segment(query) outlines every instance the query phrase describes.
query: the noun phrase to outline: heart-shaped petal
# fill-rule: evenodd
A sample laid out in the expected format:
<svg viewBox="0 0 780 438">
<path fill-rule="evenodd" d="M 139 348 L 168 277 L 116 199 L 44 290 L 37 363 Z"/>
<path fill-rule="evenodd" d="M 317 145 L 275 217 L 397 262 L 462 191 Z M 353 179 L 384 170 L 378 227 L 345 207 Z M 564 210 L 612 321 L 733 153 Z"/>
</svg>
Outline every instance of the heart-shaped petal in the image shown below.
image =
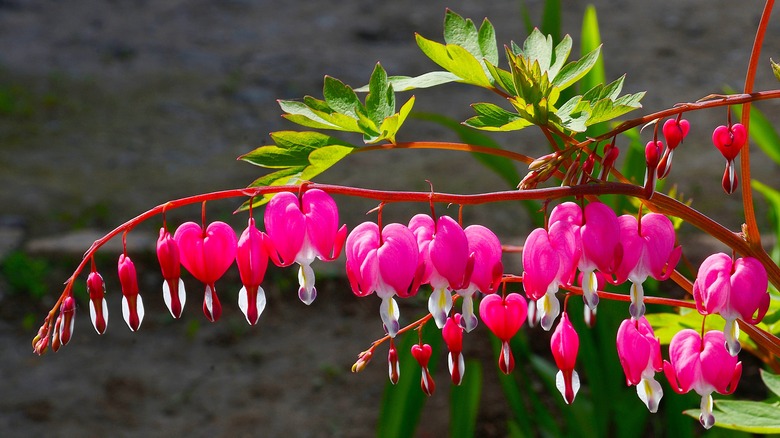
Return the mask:
<svg viewBox="0 0 780 438">
<path fill-rule="evenodd" d="M 494 294 L 485 296 L 481 301 L 479 310 L 480 316 L 487 326 L 497 337 L 503 341 L 507 341 L 515 335 L 525 321 L 527 313 L 527 304 L 524 298 L 520 295 L 516 293 L 510 293 L 504 299 L 500 295 Z"/>
<path fill-rule="evenodd" d="M 683 140 L 688 133 L 690 128 L 690 125 L 688 121 L 684 119 L 678 121 L 675 119 L 668 119 L 664 124 L 662 130 L 668 146 L 671 149 L 676 148 Z"/>
<path fill-rule="evenodd" d="M 727 161 L 732 161 L 737 155 L 746 142 L 747 138 L 747 132 L 745 128 L 742 124 L 738 123 L 730 126 L 720 125 L 714 131 L 712 137 L 713 144 L 718 148 Z"/>
<path fill-rule="evenodd" d="M 428 344 L 416 344 L 411 347 L 411 352 L 416 361 L 424 368 L 427 367 L 429 361 L 432 354 L 432 347 Z"/>
<path fill-rule="evenodd" d="M 235 233 L 230 226 L 223 222 L 216 221 L 210 224 L 204 232 L 199 224 L 192 222 L 183 223 L 176 231 L 174 238 L 179 248 L 182 265 L 195 277 L 200 281 L 206 284 L 214 284 L 229 268 L 236 256 L 237 241 Z"/>
</svg>

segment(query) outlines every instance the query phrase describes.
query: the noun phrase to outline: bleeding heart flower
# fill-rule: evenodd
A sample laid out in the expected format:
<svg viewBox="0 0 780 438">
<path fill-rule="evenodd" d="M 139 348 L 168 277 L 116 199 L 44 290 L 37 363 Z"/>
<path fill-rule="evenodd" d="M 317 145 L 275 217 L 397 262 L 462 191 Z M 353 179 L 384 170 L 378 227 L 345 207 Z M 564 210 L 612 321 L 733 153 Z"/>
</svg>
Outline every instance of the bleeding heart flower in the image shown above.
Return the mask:
<svg viewBox="0 0 780 438">
<path fill-rule="evenodd" d="M 60 316 L 61 322 L 58 333 L 61 345 L 66 345 L 71 339 L 74 328 L 76 304 L 75 300 L 72 295 L 68 295 L 64 299 L 60 307 Z"/>
<path fill-rule="evenodd" d="M 462 381 L 465 370 L 465 361 L 462 353 L 463 329 L 461 326 L 461 314 L 456 314 L 448 318 L 442 330 L 442 336 L 449 350 L 448 357 L 448 366 L 452 380 L 455 385 L 460 385 Z"/>
<path fill-rule="evenodd" d="M 174 238 L 180 251 L 181 263 L 194 277 L 206 285 L 204 296 L 203 311 L 209 321 L 214 322 L 218 320 L 221 315 L 222 310 L 215 287 L 215 282 L 224 275 L 235 259 L 237 244 L 235 233 L 231 227 L 223 222 L 216 221 L 212 223 L 204 230 L 200 225 L 193 222 L 186 222 L 179 226 L 175 233 Z"/>
<path fill-rule="evenodd" d="M 520 295 L 516 293 L 511 293 L 503 297 L 497 294 L 488 295 L 483 298 L 480 304 L 479 310 L 480 316 L 487 326 L 502 342 L 502 346 L 499 359 L 499 368 L 506 374 L 510 374 L 514 366 L 514 359 L 509 345 L 509 341 L 519 330 L 526 319 L 527 313 L 527 305 L 525 299 Z"/>
<path fill-rule="evenodd" d="M 469 256 L 473 255 L 474 262 L 469 285 L 464 289 L 459 289 L 455 292 L 463 298 L 462 307 L 462 317 L 458 319 L 461 326 L 468 333 L 478 325 L 478 319 L 474 313 L 473 296 L 477 291 L 487 294 L 492 294 L 497 290 L 503 275 L 502 252 L 501 244 L 497 236 L 486 227 L 479 225 L 471 225 L 464 230 L 468 243 Z"/>
<path fill-rule="evenodd" d="M 668 119 L 664 124 L 662 130 L 667 143 L 667 147 L 662 156 L 658 165 L 657 172 L 657 178 L 662 179 L 669 175 L 671 169 L 673 156 L 674 151 L 687 135 L 691 126 L 688 121 L 684 119 Z"/>
<path fill-rule="evenodd" d="M 128 326 L 132 331 L 136 331 L 140 328 L 144 315 L 144 307 L 142 298 L 139 293 L 136 270 L 131 259 L 124 254 L 119 256 L 118 267 L 118 271 L 123 297 L 122 304 L 123 316 Z"/>
<path fill-rule="evenodd" d="M 652 413 L 657 412 L 658 406 L 663 394 L 661 384 L 654 379 L 655 372 L 663 370 L 659 339 L 655 336 L 652 328 L 644 316 L 638 320 L 631 318 L 623 321 L 618 330 L 616 343 L 618 356 L 626 377 L 626 384 L 636 386 L 638 396 Z"/>
<path fill-rule="evenodd" d="M 164 279 L 163 286 L 163 298 L 171 314 L 175 318 L 180 318 L 186 301 L 186 293 L 184 284 L 180 277 L 180 268 L 181 266 L 178 246 L 176 242 L 169 232 L 163 227 L 161 227 L 156 250 L 162 273 Z"/>
<path fill-rule="evenodd" d="M 419 251 L 420 262 L 425 265 L 425 275 L 422 282 L 430 284 L 433 289 L 428 301 L 428 308 L 438 327 L 442 328 L 452 307 L 452 297 L 450 289 L 455 290 L 463 288 L 468 285 L 474 263 L 474 258 L 470 257 L 468 240 L 461 226 L 454 220 L 447 216 L 443 216 L 434 221 L 429 215 L 417 214 L 410 220 L 409 228 L 415 235 Z"/>
<path fill-rule="evenodd" d="M 94 327 L 98 334 L 103 335 L 107 329 L 108 315 L 108 309 L 105 294 L 106 290 L 104 281 L 101 275 L 95 270 L 94 266 L 87 279 L 87 288 L 90 300 L 90 316 Z"/>
<path fill-rule="evenodd" d="M 400 376 L 400 364 L 398 354 L 393 338 L 390 338 L 390 345 L 388 353 L 388 372 L 390 381 L 394 385 L 398 383 Z"/>
<path fill-rule="evenodd" d="M 719 314 L 727 321 L 724 330 L 728 349 L 731 355 L 735 356 L 740 352 L 738 317 L 751 324 L 757 324 L 763 319 L 769 307 L 768 280 L 765 268 L 757 259 L 750 257 L 739 258 L 735 261 L 725 253 L 710 255 L 700 266 L 693 288 L 694 297 L 699 314 Z"/>
<path fill-rule="evenodd" d="M 619 229 L 619 223 L 616 215 L 610 207 L 600 202 L 591 202 L 585 207 L 584 216 L 584 225 L 579 229 L 582 252 L 578 265 L 583 277 L 582 281 L 583 299 L 591 310 L 595 310 L 599 300 L 597 292 L 598 288 L 598 278 L 596 274 L 596 269 L 604 274 L 611 274 L 618 266 L 622 257 L 622 247 L 620 243 L 620 234 L 615 231 Z"/>
<path fill-rule="evenodd" d="M 295 262 L 300 265 L 299 276 L 300 287 L 298 292 L 300 300 L 309 306 L 316 297 L 314 272 L 310 265 L 316 258 L 326 261 L 335 260 L 340 255 L 347 233 L 346 224 L 338 228 L 339 218 L 336 202 L 325 192 L 318 189 L 305 190 L 299 201 L 297 196 L 288 192 L 277 193 L 266 206 L 264 221 L 267 233 L 279 255 L 272 254 L 275 263 L 281 266 L 287 266 Z"/>
<path fill-rule="evenodd" d="M 735 356 L 731 356 L 725 346 L 725 337 L 723 333 L 718 331 L 710 331 L 705 334 L 703 340 L 697 332 L 691 329 L 684 329 L 676 334 L 672 339 L 669 345 L 669 353 L 670 361 L 664 361 L 664 372 L 673 390 L 680 394 L 687 393 L 692 389 L 701 396 L 701 407 L 700 422 L 707 429 L 711 428 L 714 424 L 712 392 L 717 392 L 721 394 L 731 394 L 736 388 L 741 375 L 742 365 Z"/>
<path fill-rule="evenodd" d="M 236 260 L 243 286 L 239 293 L 238 300 L 239 306 L 244 314 L 247 321 L 251 326 L 256 324 L 266 305 L 266 297 L 263 289 L 260 285 L 264 279 L 269 259 L 269 253 L 272 249 L 271 244 L 267 236 L 256 228 L 254 218 L 250 217 L 246 228 L 240 237 L 237 244 Z"/>
<path fill-rule="evenodd" d="M 353 229 L 346 241 L 346 271 L 353 293 L 362 297 L 374 292 L 381 298 L 380 313 L 385 330 L 393 338 L 400 328 L 398 306 L 393 297 L 397 295 L 403 298 L 416 295 L 423 273 L 423 266 L 418 263 L 418 246 L 414 235 L 406 226 L 396 223 L 385 226 L 381 233 L 377 224 L 370 222 L 364 222 Z"/>
<path fill-rule="evenodd" d="M 713 144 L 717 147 L 726 160 L 726 164 L 722 181 L 722 187 L 727 194 L 730 194 L 737 190 L 738 181 L 734 164 L 734 160 L 747 140 L 747 131 L 743 124 L 738 123 L 728 126 L 722 125 L 717 127 L 714 131 L 712 137 Z"/>
<path fill-rule="evenodd" d="M 631 303 L 629 309 L 631 315 L 637 319 L 642 317 L 645 311 L 644 294 L 642 283 L 649 277 L 659 280 L 665 280 L 670 277 L 681 255 L 681 246 L 675 247 L 675 233 L 673 224 L 665 215 L 654 213 L 650 213 L 643 216 L 639 223 L 633 215 L 623 215 L 618 218 L 620 229 L 620 240 L 623 250 L 621 262 L 615 272 L 616 276 L 615 284 L 619 284 L 629 280 L 633 283 L 630 289 Z"/>
<path fill-rule="evenodd" d="M 578 374 L 575 369 L 579 346 L 579 340 L 578 335 L 570 321 L 566 312 L 563 312 L 559 323 L 552 335 L 551 340 L 551 349 L 554 359 L 559 370 L 556 376 L 556 387 L 562 395 L 567 404 L 572 404 L 580 387 L 580 383 Z"/>
<path fill-rule="evenodd" d="M 428 364 L 433 351 L 429 344 L 414 344 L 411 349 L 411 353 L 422 369 L 421 384 L 421 388 L 424 393 L 429 396 L 432 396 L 435 390 L 435 383 L 429 371 Z"/>
</svg>

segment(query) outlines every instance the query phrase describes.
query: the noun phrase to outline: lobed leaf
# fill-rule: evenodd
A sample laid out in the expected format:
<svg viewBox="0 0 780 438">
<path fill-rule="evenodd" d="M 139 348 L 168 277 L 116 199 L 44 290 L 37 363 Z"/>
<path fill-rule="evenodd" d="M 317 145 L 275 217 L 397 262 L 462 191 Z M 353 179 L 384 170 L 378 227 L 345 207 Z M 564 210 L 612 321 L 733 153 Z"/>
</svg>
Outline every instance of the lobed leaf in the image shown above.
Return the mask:
<svg viewBox="0 0 780 438">
<path fill-rule="evenodd" d="M 486 73 L 482 63 L 463 47 L 451 44 L 444 45 L 427 39 L 418 34 L 416 36 L 417 43 L 423 53 L 440 66 L 446 70 L 456 75 L 464 82 L 475 85 L 490 88 L 492 85 Z"/>
<path fill-rule="evenodd" d="M 763 402 L 747 401 L 725 400 L 715 400 L 715 405 L 716 409 L 714 413 L 716 419 L 715 426 L 732 430 L 736 430 L 745 432 L 766 434 L 775 433 L 780 433 L 780 415 L 778 415 L 779 405 Z M 698 419 L 701 410 L 684 410 L 684 414 Z"/>
</svg>

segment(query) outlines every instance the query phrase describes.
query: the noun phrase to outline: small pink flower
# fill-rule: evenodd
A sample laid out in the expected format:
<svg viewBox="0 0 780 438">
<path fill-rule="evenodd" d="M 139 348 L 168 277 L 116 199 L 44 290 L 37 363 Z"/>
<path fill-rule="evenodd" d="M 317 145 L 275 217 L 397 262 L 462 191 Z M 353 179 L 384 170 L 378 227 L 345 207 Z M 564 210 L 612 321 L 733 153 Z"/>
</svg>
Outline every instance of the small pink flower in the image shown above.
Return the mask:
<svg viewBox="0 0 780 438">
<path fill-rule="evenodd" d="M 668 119 L 661 128 L 667 144 L 667 148 L 661 158 L 657 171 L 657 177 L 661 179 L 665 178 L 669 173 L 671 168 L 674 151 L 687 135 L 691 126 L 688 121 L 684 119 Z"/>
<path fill-rule="evenodd" d="M 162 226 L 157 243 L 157 255 L 164 280 L 163 285 L 163 298 L 171 314 L 175 318 L 180 318 L 186 301 L 186 293 L 184 284 L 180 277 L 181 266 L 179 253 L 179 249 L 174 239 L 166 229 Z"/>
<path fill-rule="evenodd" d="M 468 240 L 469 253 L 473 255 L 474 263 L 469 285 L 464 289 L 460 289 L 456 291 L 462 298 L 462 315 L 460 319 L 460 324 L 467 333 L 471 331 L 478 325 L 478 319 L 474 313 L 473 300 L 474 295 L 477 291 L 487 294 L 495 293 L 499 286 L 503 275 L 502 252 L 501 244 L 497 236 L 489 229 L 480 225 L 472 225 L 463 230 Z"/>
<path fill-rule="evenodd" d="M 429 370 L 428 364 L 432 354 L 432 347 L 428 344 L 414 344 L 411 349 L 411 353 L 422 369 L 421 382 L 421 388 L 427 396 L 432 396 L 435 390 L 435 383 Z"/>
<path fill-rule="evenodd" d="M 703 340 L 698 333 L 691 329 L 684 329 L 676 334 L 672 339 L 669 346 L 669 353 L 670 361 L 664 361 L 664 372 L 673 390 L 679 394 L 687 393 L 692 389 L 701 396 L 701 408 L 700 421 L 703 426 L 708 429 L 714 424 L 715 420 L 712 411 L 713 403 L 711 393 L 716 392 L 723 394 L 730 394 L 736 389 L 742 370 L 742 364 L 726 350 L 724 333 L 717 331 L 710 331 L 705 334 Z"/>
<path fill-rule="evenodd" d="M 442 335 L 449 351 L 448 356 L 448 366 L 452 380 L 455 385 L 460 385 L 462 381 L 465 370 L 465 361 L 462 353 L 463 329 L 461 326 L 461 314 L 456 314 L 448 318 L 442 330 Z"/>
<path fill-rule="evenodd" d="M 425 275 L 422 283 L 430 284 L 433 289 L 428 302 L 428 308 L 438 327 L 442 328 L 452 307 L 452 296 L 450 290 L 462 289 L 468 285 L 474 261 L 469 252 L 469 243 L 463 230 L 457 222 L 448 216 L 443 216 L 434 221 L 429 215 L 417 214 L 410 220 L 409 228 L 415 235 L 419 250 L 420 261 L 425 265 Z"/>
<path fill-rule="evenodd" d="M 269 253 L 272 249 L 271 244 L 267 236 L 256 228 L 254 218 L 250 217 L 246 228 L 241 235 L 237 244 L 236 261 L 243 286 L 239 293 L 238 300 L 239 306 L 249 324 L 254 326 L 258 320 L 266 305 L 266 297 L 263 289 L 260 285 L 264 279 L 269 259 Z"/>
<path fill-rule="evenodd" d="M 654 379 L 655 372 L 663 370 L 659 339 L 655 336 L 652 328 L 644 316 L 638 320 L 632 318 L 624 320 L 618 329 L 616 345 L 619 359 L 625 373 L 627 385 L 634 385 L 640 398 L 652 413 L 657 412 L 659 403 L 663 395 L 661 384 Z"/>
<path fill-rule="evenodd" d="M 347 233 L 346 224 L 338 228 L 339 218 L 336 202 L 325 192 L 318 189 L 305 190 L 299 201 L 297 196 L 288 192 L 277 193 L 266 206 L 264 221 L 267 233 L 279 255 L 280 260 L 273 254 L 274 261 L 281 266 L 288 266 L 295 262 L 300 265 L 299 276 L 299 297 L 307 306 L 315 300 L 316 294 L 314 273 L 310 265 L 316 258 L 326 261 L 336 260 L 341 252 Z"/>
<path fill-rule="evenodd" d="M 768 280 L 765 268 L 757 259 L 750 257 L 740 258 L 733 262 L 730 256 L 723 253 L 710 255 L 700 266 L 693 288 L 693 292 L 698 311 L 702 314 L 719 314 L 727 321 L 724 330 L 729 352 L 734 356 L 740 351 L 738 317 L 751 324 L 759 323 L 765 315 L 769 307 L 770 297 L 767 292 L 768 286 Z"/>
<path fill-rule="evenodd" d="M 107 329 L 108 315 L 108 309 L 105 294 L 106 290 L 104 281 L 101 275 L 95 270 L 93 265 L 93 269 L 90 273 L 87 279 L 87 288 L 90 300 L 90 316 L 94 327 L 98 334 L 103 335 Z"/>
<path fill-rule="evenodd" d="M 493 294 L 485 296 L 480 303 L 479 312 L 481 318 L 494 335 L 496 335 L 502 342 L 502 346 L 499 358 L 499 368 L 506 374 L 510 374 L 514 366 L 514 360 L 509 343 L 511 339 L 519 330 L 526 318 L 528 311 L 527 305 L 525 299 L 520 295 L 516 293 L 511 293 L 503 297 L 497 294 Z"/>
<path fill-rule="evenodd" d="M 730 194 L 737 190 L 738 182 L 734 161 L 742 147 L 746 144 L 748 135 L 747 130 L 742 124 L 737 123 L 729 126 L 722 125 L 718 126 L 713 132 L 712 139 L 713 143 L 719 150 L 726 160 L 726 164 L 722 181 L 722 187 L 727 194 Z"/>
<path fill-rule="evenodd" d="M 578 239 L 574 228 L 562 220 L 550 224 L 549 231 L 539 228 L 532 231 L 527 238 L 524 246 L 522 258 L 523 266 L 523 287 L 528 297 L 536 302 L 542 329 L 549 331 L 554 321 L 560 312 L 560 303 L 555 295 L 561 285 L 568 285 L 572 283 L 577 264 L 577 249 Z"/>
<path fill-rule="evenodd" d="M 377 224 L 370 222 L 364 222 L 353 229 L 346 241 L 346 271 L 353 293 L 362 297 L 374 292 L 381 298 L 380 313 L 385 330 L 393 338 L 400 328 L 398 320 L 399 316 L 398 306 L 393 297 L 397 295 L 403 298 L 416 294 L 423 274 L 421 266 L 418 262 L 418 248 L 414 234 L 404 225 L 394 223 L 385 226 L 381 233 Z"/>
<path fill-rule="evenodd" d="M 186 222 L 179 226 L 174 235 L 175 240 L 178 246 L 182 265 L 197 279 L 206 285 L 204 294 L 203 311 L 209 321 L 214 322 L 221 316 L 222 308 L 215 287 L 216 281 L 223 276 L 235 259 L 237 243 L 235 233 L 231 227 L 223 222 L 216 221 L 211 223 L 204 231 L 199 224 L 192 222 Z"/>
<path fill-rule="evenodd" d="M 390 340 L 390 345 L 388 353 L 388 373 L 390 382 L 394 385 L 398 383 L 400 376 L 400 364 L 397 349 L 395 345 L 392 337 Z"/>
<path fill-rule="evenodd" d="M 579 338 L 568 317 L 567 312 L 563 312 L 559 323 L 552 335 L 551 340 L 551 348 L 554 359 L 559 370 L 556 376 L 556 386 L 564 398 L 567 404 L 572 403 L 580 387 L 580 383 L 578 374 L 575 369 L 579 346 Z"/>
<path fill-rule="evenodd" d="M 629 309 L 631 316 L 637 319 L 642 317 L 645 311 L 644 294 L 642 283 L 649 277 L 659 280 L 665 280 L 670 277 L 681 255 L 681 247 L 675 247 L 675 233 L 673 224 L 665 215 L 654 213 L 650 213 L 643 216 L 639 223 L 633 215 L 623 215 L 618 218 L 620 228 L 619 232 L 621 245 L 623 249 L 621 262 L 615 273 L 617 278 L 615 284 L 619 284 L 629 280 L 633 283 L 630 289 L 631 303 Z"/>
<path fill-rule="evenodd" d="M 128 326 L 132 331 L 136 331 L 140 328 L 144 315 L 144 307 L 142 298 L 139 293 L 136 270 L 131 259 L 124 254 L 119 256 L 118 267 L 118 271 L 123 297 L 122 304 L 123 316 Z"/>
</svg>

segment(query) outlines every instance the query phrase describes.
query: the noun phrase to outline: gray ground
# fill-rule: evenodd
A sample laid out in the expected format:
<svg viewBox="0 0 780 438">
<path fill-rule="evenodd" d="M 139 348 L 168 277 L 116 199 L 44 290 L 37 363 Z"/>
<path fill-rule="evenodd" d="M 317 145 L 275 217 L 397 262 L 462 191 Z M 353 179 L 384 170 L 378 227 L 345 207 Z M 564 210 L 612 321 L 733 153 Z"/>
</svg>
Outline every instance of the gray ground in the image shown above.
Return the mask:
<svg viewBox="0 0 780 438">
<path fill-rule="evenodd" d="M 500 42 L 525 39 L 517 1 L 324 1 L 314 2 L 248 1 L 44 1 L 0 0 L 0 99 L 0 202 L 4 241 L 50 261 L 49 270 L 57 273 L 45 305 L 59 292 L 57 283 L 68 276 L 64 256 L 82 253 L 94 238 L 76 238 L 76 249 L 61 239 L 73 230 L 107 230 L 155 204 L 194 193 L 244 186 L 262 173 L 234 158 L 269 141 L 268 132 L 296 128 L 280 118 L 275 99 L 319 95 L 324 73 L 356 86 L 364 84 L 378 59 L 391 74 L 417 75 L 436 68 L 414 45 L 413 32 L 439 40 L 444 7 L 480 21 L 486 15 L 497 28 Z M 121 320 L 117 292 L 112 293 L 110 332 L 99 338 L 91 330 L 85 306 L 79 314 L 73 345 L 42 359 L 30 355 L 29 341 L 45 311 L 11 296 L 6 282 L 0 282 L 0 363 L 5 377 L 0 382 L 0 427 L 3 436 L 365 436 L 373 432 L 385 377 L 385 364 L 381 356 L 361 376 L 347 373 L 354 356 L 381 332 L 374 299 L 352 300 L 343 284 L 328 282 L 313 309 L 303 309 L 288 282 L 281 292 L 270 286 L 271 302 L 258 328 L 247 329 L 233 306 L 235 291 L 225 292 L 226 320 L 213 326 L 204 321 L 194 295 L 181 322 L 171 323 L 158 294 L 147 294 L 148 317 L 139 333 L 130 335 Z M 759 2 L 597 0 L 609 78 L 627 73 L 626 92 L 648 90 L 643 113 L 722 91 L 724 84 L 739 89 L 760 11 Z M 455 153 L 404 152 L 365 154 L 341 162 L 319 181 L 378 188 L 426 190 L 428 178 L 439 191 L 475 193 L 504 187 L 499 179 Z M 741 224 L 738 195 L 724 202 L 720 195 L 721 157 L 710 148 L 709 132 L 726 119 L 722 110 L 690 115 L 692 133 L 676 156 L 672 178 L 697 207 L 735 229 Z M 417 111 L 441 111 L 460 121 L 471 115 L 467 103 L 494 98 L 479 91 L 452 85 L 417 93 Z M 504 205 L 467 210 L 466 221 L 489 224 L 510 243 L 520 243 L 528 227 L 518 206 Z M 440 376 L 442 390 L 427 404 L 421 436 L 438 436 L 447 430 L 446 381 Z M 480 432 L 500 435 L 501 400 L 496 381 L 488 378 Z M 414 127 L 399 139 L 455 139 L 452 135 L 426 123 L 411 121 Z M 351 227 L 360 221 L 371 204 L 341 200 L 342 216 Z M 525 153 L 541 152 L 536 132 L 504 137 Z M 569 1 L 564 30 L 576 36 L 585 1 Z M 761 65 L 780 52 L 779 26 L 771 24 Z M 243 226 L 245 217 L 230 218 L 235 203 L 211 204 L 210 215 Z M 776 184 L 777 166 L 759 158 L 754 171 L 757 179 Z M 117 252 L 108 252 L 99 260 L 112 292 L 119 286 L 111 276 Z M 141 282 L 151 291 L 159 284 L 156 267 L 150 262 Z M 762 68 L 757 88 L 776 87 L 768 68 Z M 172 222 L 198 217 L 196 208 L 170 214 Z M 138 241 L 159 226 L 156 222 L 129 237 Z M 760 108 L 776 120 L 777 103 L 764 103 Z M 412 209 L 387 213 L 405 222 Z M 540 2 L 528 2 L 533 16 L 540 14 Z"/>
</svg>

